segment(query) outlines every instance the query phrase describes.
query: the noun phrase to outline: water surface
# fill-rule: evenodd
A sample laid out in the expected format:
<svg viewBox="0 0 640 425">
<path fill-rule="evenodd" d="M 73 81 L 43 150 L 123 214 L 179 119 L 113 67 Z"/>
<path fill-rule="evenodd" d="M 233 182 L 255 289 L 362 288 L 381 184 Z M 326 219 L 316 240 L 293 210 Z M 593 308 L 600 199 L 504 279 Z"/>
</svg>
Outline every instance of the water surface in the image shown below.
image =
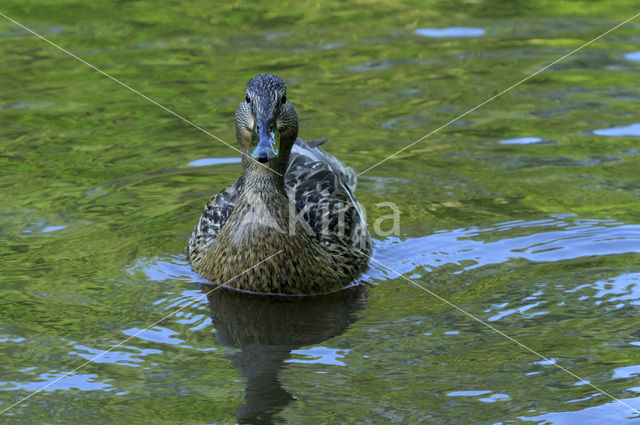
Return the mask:
<svg viewBox="0 0 640 425">
<path fill-rule="evenodd" d="M 0 306 L 0 410 L 126 339 L 124 343 L 2 415 L 3 424 L 58 423 L 317 423 L 640 424 L 640 415 L 589 385 L 593 385 L 640 410 L 640 157 L 638 63 L 639 22 L 634 21 L 360 177 L 357 196 L 366 207 L 370 226 L 390 211 L 379 203 L 394 202 L 401 211 L 400 234 L 375 236 L 376 261 L 359 286 L 326 296 L 303 298 L 263 297 L 220 290 L 204 296 L 207 287 L 184 260 L 185 243 L 205 202 L 239 176 L 241 166 L 234 151 L 0 17 L 1 91 L 0 96 Z M 507 5 L 484 1 L 460 5 L 450 2 L 345 4 L 341 3 L 277 5 L 267 1 L 214 7 L 209 3 L 96 2 L 4 2 L 2 11 L 233 145 L 233 118 L 247 80 L 259 72 L 276 72 L 288 82 L 288 98 L 297 105 L 302 139 L 330 138 L 326 148 L 360 172 L 638 12 L 633 1 L 579 3 L 547 2 Z M 545 356 L 537 356 L 395 274 L 402 275 Z M 569 368 L 580 380 L 554 366 Z"/>
</svg>

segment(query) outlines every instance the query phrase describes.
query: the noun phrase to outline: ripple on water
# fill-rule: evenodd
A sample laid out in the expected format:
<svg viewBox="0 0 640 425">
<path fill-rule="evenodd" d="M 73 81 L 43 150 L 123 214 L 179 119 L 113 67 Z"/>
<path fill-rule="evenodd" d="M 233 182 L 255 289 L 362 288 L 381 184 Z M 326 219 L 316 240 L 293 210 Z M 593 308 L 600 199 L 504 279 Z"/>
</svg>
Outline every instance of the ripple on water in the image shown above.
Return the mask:
<svg viewBox="0 0 640 425">
<path fill-rule="evenodd" d="M 635 51 L 637 52 L 633 52 L 625 54 L 625 58 L 628 60 L 635 61 L 640 61 L 640 51 Z"/>
<path fill-rule="evenodd" d="M 593 297 L 597 299 L 595 303 L 597 306 L 604 301 L 615 303 L 624 303 L 628 302 L 632 305 L 640 305 L 640 273 L 627 273 L 602 281 L 597 281 L 591 286 L 598 291 Z"/>
<path fill-rule="evenodd" d="M 133 274 L 137 271 L 143 271 L 149 280 L 156 281 L 164 281 L 168 279 L 180 280 L 188 282 L 193 282 L 204 281 L 201 277 L 193 271 L 183 255 L 174 255 L 174 256 L 162 259 L 155 257 L 148 259 L 138 259 L 133 266 L 129 269 L 129 273 Z M 198 294 L 184 293 L 184 298 L 189 298 Z"/>
<path fill-rule="evenodd" d="M 579 167 L 599 165 L 615 161 L 619 161 L 622 157 L 610 155 L 604 155 L 592 156 L 588 158 L 580 160 L 565 156 L 545 156 L 541 157 L 537 156 L 503 156 L 487 156 L 487 161 L 496 163 L 501 168 L 507 170 L 521 170 L 539 167 Z"/>
<path fill-rule="evenodd" d="M 34 382 L 0 382 L 0 391 L 11 391 L 20 390 L 32 392 L 41 390 L 47 392 L 62 390 L 62 391 L 69 390 L 94 391 L 98 390 L 107 391 L 111 391 L 115 389 L 113 386 L 107 383 L 110 379 L 100 381 L 96 374 L 71 374 L 49 386 L 42 388 L 46 384 L 62 377 L 67 373 L 63 372 L 57 373 L 43 373 L 38 376 Z"/>
<path fill-rule="evenodd" d="M 63 31 L 62 27 L 58 26 L 50 26 L 46 27 L 36 26 L 30 26 L 30 28 L 39 34 L 43 35 L 52 34 L 61 34 Z M 0 38 L 23 37 L 31 37 L 32 33 L 29 32 L 20 28 L 16 27 L 15 31 L 0 33 Z"/>
<path fill-rule="evenodd" d="M 449 27 L 445 28 L 420 28 L 415 30 L 416 34 L 432 38 L 443 38 L 466 37 L 479 37 L 484 35 L 486 31 L 482 28 L 464 27 Z"/>
<path fill-rule="evenodd" d="M 518 138 L 500 140 L 499 143 L 505 145 L 526 145 L 541 144 L 550 143 L 550 141 L 537 137 L 522 137 Z"/>
<path fill-rule="evenodd" d="M 286 360 L 287 363 L 296 363 L 319 364 L 343 366 L 347 365 L 340 359 L 351 350 L 344 349 L 335 349 L 321 346 L 305 349 L 291 350 L 292 355 L 302 356 L 302 358 L 294 358 Z"/>
<path fill-rule="evenodd" d="M 39 233 L 49 233 L 58 231 L 67 228 L 67 225 L 54 225 L 48 221 L 51 221 L 46 218 L 33 218 L 29 223 L 21 232 L 25 234 L 41 232 Z M 53 221 L 66 221 L 70 220 L 69 218 L 58 216 L 60 215 L 55 215 L 50 219 Z"/>
<path fill-rule="evenodd" d="M 445 264 L 456 264 L 461 266 L 461 272 L 492 264 L 498 264 L 519 258 L 537 262 L 554 262 L 574 259 L 587 256 L 632 253 L 640 253 L 640 225 L 623 224 L 610 220 L 567 220 L 561 217 L 555 217 L 545 220 L 527 221 L 513 221 L 485 229 L 467 228 L 437 232 L 428 236 L 401 240 L 395 237 L 375 241 L 375 258 L 400 273 L 410 273 L 420 266 L 432 270 Z M 496 231 L 509 232 L 516 230 L 527 234 L 520 236 L 513 236 L 495 240 Z M 370 278 L 385 280 L 386 272 L 382 269 L 377 271 L 375 266 L 367 273 Z"/>
<path fill-rule="evenodd" d="M 347 70 L 355 72 L 361 72 L 378 71 L 386 69 L 393 65 L 393 62 L 390 60 L 373 60 L 360 64 L 346 67 Z"/>
<path fill-rule="evenodd" d="M 54 232 L 65 228 L 67 227 L 63 225 L 61 226 L 49 226 L 45 227 L 42 231 L 44 233 Z"/>
<path fill-rule="evenodd" d="M 204 166 L 224 164 L 237 163 L 241 163 L 241 158 L 235 158 L 203 158 L 195 160 L 187 164 L 189 166 L 199 167 Z"/>
<path fill-rule="evenodd" d="M 421 127 L 428 124 L 428 120 L 424 117 L 400 117 L 402 118 L 397 118 L 386 121 L 381 124 L 381 127 L 388 130 L 406 130 Z"/>
<path fill-rule="evenodd" d="M 640 226 L 612 220 L 580 219 L 568 214 L 558 214 L 539 220 L 512 220 L 481 228 L 475 227 L 439 231 L 428 236 L 408 239 L 391 238 L 375 241 L 375 258 L 400 273 L 417 278 L 423 270 L 433 270 L 446 264 L 458 264 L 457 269 L 463 272 L 487 265 L 510 262 L 520 258 L 535 262 L 555 262 L 583 257 L 613 255 L 640 251 Z M 580 294 L 590 294 L 594 302 L 600 300 L 612 304 L 623 302 L 628 305 L 640 300 L 639 286 L 640 273 L 627 272 L 616 277 L 592 279 Z M 350 360 L 356 357 L 347 349 L 315 344 L 291 350 L 291 359 L 284 360 L 285 364 L 296 364 L 312 366 L 315 373 L 328 373 L 350 364 Z M 492 321 L 513 319 L 517 316 L 528 317 L 546 313 L 550 304 L 546 300 L 550 294 L 537 287 L 518 299 L 501 299 L 492 305 L 490 316 Z M 186 342 L 197 347 L 180 326 L 200 322 L 209 314 L 206 305 L 197 305 L 184 311 L 191 314 L 177 315 L 178 324 L 166 325 L 173 329 L 158 327 L 140 334 L 141 339 L 184 348 Z M 139 260 L 134 268 L 154 279 L 182 279 L 187 283 L 192 278 L 189 266 L 180 256 Z M 509 403 L 512 397 L 503 390 L 494 392 L 485 386 L 468 385 L 446 395 L 448 399 L 479 405 Z M 613 414 L 615 418 L 622 418 L 631 414 L 623 409 L 605 404 L 576 412 L 546 413 L 536 419 L 553 423 L 589 423 L 581 421 L 583 415 L 595 415 L 602 424 L 603 415 Z M 199 291 L 180 291 L 157 302 L 168 312 L 195 298 Z M 640 369 L 636 362 L 627 362 L 616 369 L 612 368 L 607 372 L 615 379 L 636 379 Z M 397 275 L 385 272 L 373 262 L 367 278 L 395 279 Z M 448 339 L 463 339 L 465 332 L 448 330 L 444 333 Z M 534 362 L 539 366 L 554 368 L 555 358 Z M 580 407 L 585 394 L 568 401 L 574 409 Z M 549 286 L 550 291 L 563 291 L 563 287 Z M 124 333 L 128 335 L 136 333 L 139 328 L 133 328 Z M 626 399 L 636 406 L 640 399 Z M 521 420 L 535 420 L 530 417 L 521 417 Z M 585 386 L 584 381 L 572 385 Z M 630 340 L 640 344 L 637 337 Z M 162 346 L 151 346 L 163 350 Z M 526 375 L 537 375 L 538 371 Z"/>
<path fill-rule="evenodd" d="M 631 423 L 627 421 L 633 416 L 638 415 L 631 409 L 623 405 L 618 401 L 612 401 L 603 404 L 573 411 L 551 412 L 536 416 L 529 417 L 523 416 L 517 418 L 523 421 L 530 421 L 536 423 L 563 425 L 577 424 L 584 425 L 601 425 L 604 423 L 612 424 L 616 423 Z M 627 405 L 640 410 L 640 397 L 633 398 L 626 398 L 619 399 Z"/>
<path fill-rule="evenodd" d="M 640 365 L 631 365 L 633 366 L 628 366 L 616 368 L 613 373 L 612 379 L 626 379 L 635 377 L 640 376 Z"/>
<path fill-rule="evenodd" d="M 482 397 L 476 400 L 487 403 L 492 403 L 500 401 L 506 401 L 511 399 L 507 394 L 496 393 L 492 394 L 492 391 L 481 390 L 477 391 L 469 390 L 467 391 L 455 391 L 447 394 L 447 396 L 452 397 L 476 397 L 484 395 L 489 395 L 486 397 Z"/>
<path fill-rule="evenodd" d="M 505 310 L 488 318 L 487 321 L 491 322 L 496 321 L 513 314 L 519 314 L 527 318 L 532 317 L 536 315 L 544 314 L 547 312 L 541 312 L 541 311 L 529 314 L 524 314 L 529 310 L 538 306 L 542 303 L 540 302 L 536 302 L 519 307 Z"/>
<path fill-rule="evenodd" d="M 94 363 L 106 363 L 115 364 L 123 366 L 137 367 L 146 360 L 139 358 L 151 354 L 158 354 L 162 351 L 155 349 L 146 349 L 130 346 L 120 346 L 118 351 L 114 350 L 105 353 L 103 349 L 94 349 L 81 345 L 75 345 L 74 347 L 77 351 L 70 352 Z M 123 350 L 130 350 L 134 352 L 127 352 Z"/>
<path fill-rule="evenodd" d="M 492 392 L 490 391 L 483 390 L 477 391 L 469 390 L 467 391 L 455 391 L 447 394 L 447 396 L 454 397 L 460 397 L 477 396 L 482 395 L 489 394 Z"/>
<path fill-rule="evenodd" d="M 593 134 L 601 136 L 616 137 L 640 137 L 640 123 L 636 123 L 626 126 L 602 129 L 593 130 Z"/>
<path fill-rule="evenodd" d="M 510 398 L 507 394 L 497 393 L 496 394 L 492 394 L 488 397 L 481 398 L 478 400 L 487 403 L 491 403 L 510 400 Z"/>
<path fill-rule="evenodd" d="M 125 330 L 122 332 L 128 336 L 134 336 L 140 339 L 152 342 L 164 343 L 172 345 L 178 345 L 185 342 L 181 339 L 174 336 L 178 334 L 177 332 L 162 326 L 155 326 L 148 329 L 140 329 L 136 327 Z"/>
</svg>

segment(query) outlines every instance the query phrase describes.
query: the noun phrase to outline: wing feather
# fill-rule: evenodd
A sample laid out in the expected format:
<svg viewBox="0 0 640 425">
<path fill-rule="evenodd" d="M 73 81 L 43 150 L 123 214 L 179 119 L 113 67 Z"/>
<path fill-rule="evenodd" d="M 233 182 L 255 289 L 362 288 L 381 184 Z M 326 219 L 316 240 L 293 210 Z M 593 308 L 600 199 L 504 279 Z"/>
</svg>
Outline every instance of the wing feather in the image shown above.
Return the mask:
<svg viewBox="0 0 640 425">
<path fill-rule="evenodd" d="M 243 179 L 242 176 L 228 187 L 218 194 L 205 205 L 204 210 L 197 222 L 190 238 L 187 250 L 187 260 L 195 258 L 202 252 L 207 250 L 215 241 L 221 229 L 227 221 L 233 210 L 238 196 L 243 186 Z"/>
</svg>

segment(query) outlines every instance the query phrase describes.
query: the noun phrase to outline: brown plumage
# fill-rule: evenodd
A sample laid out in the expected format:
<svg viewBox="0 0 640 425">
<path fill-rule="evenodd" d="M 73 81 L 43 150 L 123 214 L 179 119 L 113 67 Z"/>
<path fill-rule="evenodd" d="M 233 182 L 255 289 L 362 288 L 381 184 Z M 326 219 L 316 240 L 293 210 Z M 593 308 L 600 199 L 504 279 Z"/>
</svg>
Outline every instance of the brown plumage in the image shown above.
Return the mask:
<svg viewBox="0 0 640 425">
<path fill-rule="evenodd" d="M 243 155 L 244 175 L 207 204 L 192 233 L 187 252 L 188 259 L 196 272 L 213 282 L 248 291 L 291 294 L 313 294 L 335 291 L 348 285 L 368 267 L 371 244 L 362 210 L 353 194 L 356 184 L 355 172 L 318 146 L 327 140 L 306 143 L 297 138 L 298 122 L 295 106 L 286 100 L 286 87 L 281 79 L 275 75 L 264 74 L 256 76 L 247 84 L 247 99 L 239 105 L 236 114 L 236 137 Z"/>
</svg>

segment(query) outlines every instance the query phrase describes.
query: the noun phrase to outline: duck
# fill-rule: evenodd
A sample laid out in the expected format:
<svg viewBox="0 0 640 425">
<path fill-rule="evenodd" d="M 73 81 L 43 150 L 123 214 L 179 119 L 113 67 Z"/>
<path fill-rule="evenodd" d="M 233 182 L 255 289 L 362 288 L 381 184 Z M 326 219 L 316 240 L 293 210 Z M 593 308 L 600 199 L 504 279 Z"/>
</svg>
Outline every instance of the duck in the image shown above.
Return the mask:
<svg viewBox="0 0 640 425">
<path fill-rule="evenodd" d="M 260 74 L 251 79 L 246 86 L 246 97 L 238 106 L 235 116 L 235 133 L 242 159 L 243 173 L 239 178 L 207 203 L 192 232 L 187 249 L 187 259 L 196 273 L 215 284 L 249 292 L 274 294 L 311 295 L 338 291 L 352 284 L 368 267 L 372 252 L 372 245 L 363 208 L 354 196 L 357 180 L 355 172 L 321 147 L 327 139 L 305 142 L 298 138 L 298 115 L 295 107 L 287 97 L 287 87 L 281 78 L 272 74 Z"/>
</svg>

